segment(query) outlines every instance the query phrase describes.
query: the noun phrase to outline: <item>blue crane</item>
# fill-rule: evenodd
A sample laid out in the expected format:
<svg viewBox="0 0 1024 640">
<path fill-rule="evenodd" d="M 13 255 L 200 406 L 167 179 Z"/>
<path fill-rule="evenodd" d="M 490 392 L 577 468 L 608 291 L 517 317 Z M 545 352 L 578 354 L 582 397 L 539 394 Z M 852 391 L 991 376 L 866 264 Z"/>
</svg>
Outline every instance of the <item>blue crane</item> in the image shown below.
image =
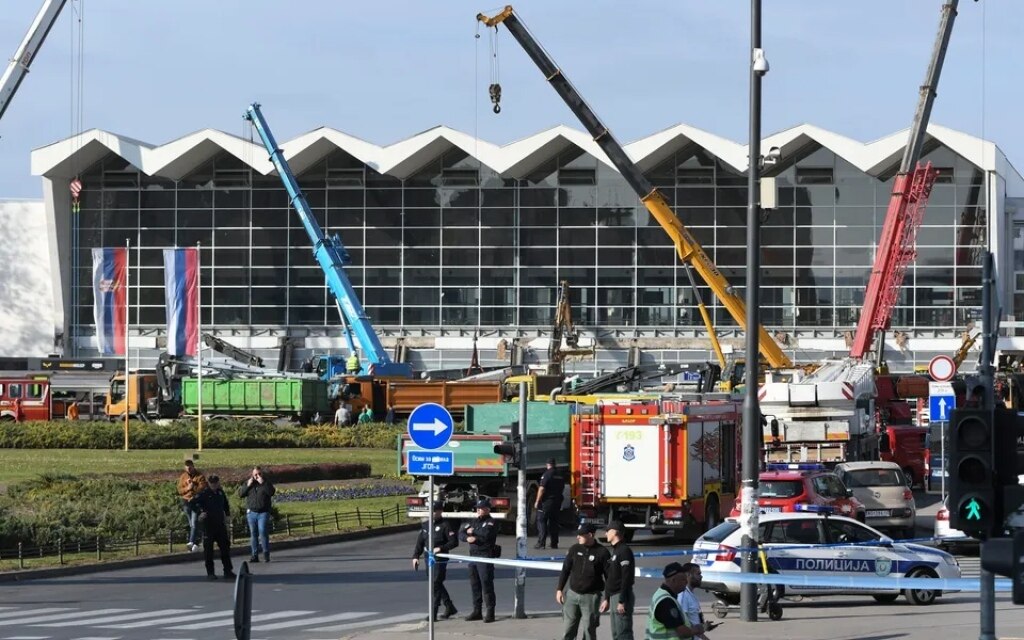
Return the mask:
<svg viewBox="0 0 1024 640">
<path fill-rule="evenodd" d="M 351 264 L 351 257 L 338 235 L 326 236 L 316 220 L 311 209 L 261 112 L 259 103 L 253 103 L 247 110 L 245 118 L 253 123 L 289 195 L 291 203 L 298 214 L 313 244 L 313 254 L 325 275 L 327 285 L 335 298 L 345 324 L 345 333 L 350 353 L 356 353 L 352 336 L 353 332 L 363 353 L 359 374 L 380 377 L 412 377 L 411 365 L 404 363 L 393 362 L 384 349 L 355 291 L 344 270 L 345 266 Z"/>
</svg>

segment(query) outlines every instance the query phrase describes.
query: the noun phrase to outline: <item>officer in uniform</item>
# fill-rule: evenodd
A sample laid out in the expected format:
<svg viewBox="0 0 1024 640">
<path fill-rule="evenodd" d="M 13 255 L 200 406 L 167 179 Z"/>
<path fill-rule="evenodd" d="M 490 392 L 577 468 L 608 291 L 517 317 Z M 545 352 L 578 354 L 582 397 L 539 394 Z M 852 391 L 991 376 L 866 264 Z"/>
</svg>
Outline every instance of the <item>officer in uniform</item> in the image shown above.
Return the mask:
<svg viewBox="0 0 1024 640">
<path fill-rule="evenodd" d="M 546 470 L 541 478 L 535 504 L 538 537 L 535 549 L 544 549 L 546 538 L 550 535 L 551 549 L 558 549 L 559 529 L 558 517 L 562 505 L 565 481 L 556 468 L 556 462 L 555 458 L 548 458 L 546 465 Z"/>
<path fill-rule="evenodd" d="M 461 539 L 470 545 L 470 556 L 486 558 L 496 557 L 497 525 L 490 515 L 491 503 L 485 496 L 476 503 L 477 518 L 465 525 L 461 531 Z M 466 620 L 471 621 L 482 620 L 486 623 L 494 622 L 495 618 L 494 566 L 489 563 L 470 563 L 469 568 L 473 602 L 473 610 Z M 485 612 L 482 616 L 482 609 L 485 604 Z"/>
<path fill-rule="evenodd" d="M 456 614 L 457 610 L 452 601 L 444 585 L 446 578 L 448 559 L 438 557 L 435 561 L 432 587 L 433 593 L 433 607 L 432 616 L 435 622 L 439 617 L 438 612 L 439 608 L 443 603 L 445 609 L 440 618 L 447 619 Z M 451 527 L 450 523 L 443 519 L 443 503 L 437 500 L 434 504 L 434 516 L 433 553 L 449 553 L 458 546 L 458 539 L 456 531 Z M 415 545 L 413 555 L 413 563 L 414 571 L 418 569 L 421 556 L 428 544 L 430 519 L 424 521 Z"/>
<path fill-rule="evenodd" d="M 664 582 L 653 595 L 648 611 L 648 617 L 644 640 L 671 640 L 675 638 L 700 636 L 704 631 L 704 627 L 697 621 L 688 619 L 677 601 L 678 595 L 685 589 L 689 579 L 689 574 L 679 562 L 672 562 L 663 569 Z"/>
<path fill-rule="evenodd" d="M 592 524 L 585 523 L 580 525 L 577 531 L 577 542 L 568 549 L 561 571 L 556 592 L 556 600 L 562 607 L 564 631 L 563 636 L 564 640 L 575 640 L 581 621 L 584 625 L 583 640 L 597 640 L 597 629 L 599 625 L 601 596 L 605 586 L 605 578 L 610 557 L 609 551 L 595 540 L 596 527 Z"/>
</svg>

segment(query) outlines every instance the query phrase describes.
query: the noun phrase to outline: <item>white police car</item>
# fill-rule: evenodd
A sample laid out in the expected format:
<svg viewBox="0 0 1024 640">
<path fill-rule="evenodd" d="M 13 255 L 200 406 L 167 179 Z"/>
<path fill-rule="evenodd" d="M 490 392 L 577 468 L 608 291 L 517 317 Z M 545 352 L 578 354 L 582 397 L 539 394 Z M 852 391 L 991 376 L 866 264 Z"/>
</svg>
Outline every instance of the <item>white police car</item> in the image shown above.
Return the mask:
<svg viewBox="0 0 1024 640">
<path fill-rule="evenodd" d="M 816 576 L 874 577 L 961 578 L 960 566 L 951 554 L 927 546 L 895 542 L 876 530 L 853 519 L 816 512 L 760 514 L 759 519 L 760 539 L 766 552 L 770 573 Z M 738 522 L 731 518 L 701 536 L 694 544 L 694 560 L 707 572 L 736 573 L 741 572 L 741 534 Z M 785 585 L 784 594 L 789 596 L 865 594 L 882 603 L 894 602 L 902 592 L 910 603 L 921 605 L 932 604 L 942 591 L 929 589 L 891 589 Z M 711 580 L 706 574 L 703 586 L 728 603 L 737 601 L 741 583 Z"/>
</svg>

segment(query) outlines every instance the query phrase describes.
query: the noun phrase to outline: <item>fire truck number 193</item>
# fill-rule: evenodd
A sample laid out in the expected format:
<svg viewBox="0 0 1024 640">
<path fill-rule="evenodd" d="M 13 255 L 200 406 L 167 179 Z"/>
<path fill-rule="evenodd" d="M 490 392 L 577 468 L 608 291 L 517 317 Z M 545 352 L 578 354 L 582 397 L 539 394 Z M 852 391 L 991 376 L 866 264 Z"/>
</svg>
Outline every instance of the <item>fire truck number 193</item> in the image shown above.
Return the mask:
<svg viewBox="0 0 1024 640">
<path fill-rule="evenodd" d="M 621 430 L 617 432 L 616 438 L 619 440 L 628 440 L 633 441 L 642 439 L 642 431 L 638 430 Z"/>
</svg>

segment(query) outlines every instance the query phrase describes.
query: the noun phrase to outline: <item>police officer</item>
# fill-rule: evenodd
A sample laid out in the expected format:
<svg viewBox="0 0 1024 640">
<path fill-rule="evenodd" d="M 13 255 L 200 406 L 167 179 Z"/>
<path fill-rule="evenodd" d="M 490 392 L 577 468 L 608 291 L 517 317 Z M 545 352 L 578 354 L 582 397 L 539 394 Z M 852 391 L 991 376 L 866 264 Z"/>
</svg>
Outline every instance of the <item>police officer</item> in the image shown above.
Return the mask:
<svg viewBox="0 0 1024 640">
<path fill-rule="evenodd" d="M 431 613 L 434 621 L 438 620 L 438 610 L 443 603 L 445 609 L 440 618 L 447 619 L 456 614 L 457 610 L 452 601 L 449 594 L 444 585 L 448 562 L 447 558 L 438 558 L 435 560 L 432 586 L 433 594 L 433 609 Z M 434 503 L 434 516 L 433 553 L 449 553 L 458 546 L 458 539 L 456 531 L 451 527 L 450 523 L 443 519 L 443 503 L 439 501 Z M 423 524 L 416 541 L 413 553 L 413 564 L 414 570 L 418 570 L 420 559 L 429 541 L 429 530 L 430 523 L 427 519 Z"/>
<path fill-rule="evenodd" d="M 600 604 L 604 586 L 604 581 L 610 556 L 609 551 L 595 540 L 596 527 L 592 524 L 585 523 L 580 525 L 577 531 L 577 543 L 569 548 L 560 573 L 556 594 L 556 600 L 563 608 L 564 640 L 575 640 L 581 621 L 584 625 L 583 640 L 596 640 L 600 617 Z"/>
<path fill-rule="evenodd" d="M 230 512 L 228 499 L 220 484 L 218 475 L 210 475 L 207 486 L 191 501 L 192 506 L 198 513 L 198 520 L 201 525 L 205 567 L 209 580 L 216 580 L 214 557 L 214 544 L 218 545 L 225 578 L 236 578 L 231 560 L 230 541 L 228 531 Z"/>
<path fill-rule="evenodd" d="M 635 559 L 632 551 L 625 542 L 625 527 L 621 521 L 611 521 L 606 528 L 607 538 L 612 547 L 604 594 L 600 610 L 601 612 L 610 611 L 612 640 L 633 640 L 633 615 L 635 607 L 635 595 L 633 589 L 635 578 Z"/>
<path fill-rule="evenodd" d="M 558 549 L 559 527 L 558 518 L 562 503 L 565 484 L 565 480 L 557 471 L 555 458 L 548 458 L 546 465 L 546 470 L 541 478 L 537 495 L 534 506 L 536 511 L 538 538 L 535 549 L 545 549 L 545 540 L 549 535 L 552 549 Z"/>
<path fill-rule="evenodd" d="M 705 631 L 698 621 L 688 619 L 676 598 L 685 589 L 690 576 L 679 562 L 672 562 L 663 569 L 664 582 L 653 595 L 648 611 L 648 617 L 644 640 L 669 640 L 679 637 L 697 637 Z"/>
<path fill-rule="evenodd" d="M 475 505 L 477 518 L 465 525 L 461 531 L 461 539 L 470 545 L 470 556 L 485 558 L 496 557 L 496 549 L 497 527 L 490 515 L 491 504 L 488 498 L 483 497 Z M 486 624 L 494 621 L 495 598 L 494 585 L 494 566 L 489 563 L 469 563 L 469 569 L 473 600 L 473 611 L 465 619 L 469 621 L 483 620 Z M 482 616 L 482 609 L 485 604 L 485 612 Z"/>
</svg>

